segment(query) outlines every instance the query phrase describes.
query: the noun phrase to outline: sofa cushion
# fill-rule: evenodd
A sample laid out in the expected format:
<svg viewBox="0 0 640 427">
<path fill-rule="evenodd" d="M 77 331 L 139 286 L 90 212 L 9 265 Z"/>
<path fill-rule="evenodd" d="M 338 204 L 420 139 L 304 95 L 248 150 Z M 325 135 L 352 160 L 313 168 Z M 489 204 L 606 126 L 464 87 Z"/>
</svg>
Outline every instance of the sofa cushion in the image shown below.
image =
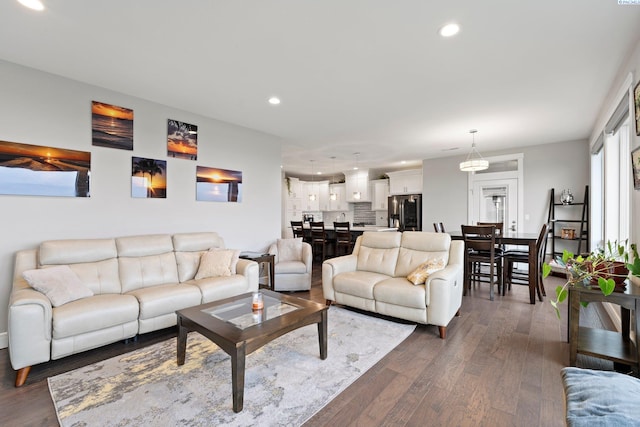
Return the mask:
<svg viewBox="0 0 640 427">
<path fill-rule="evenodd" d="M 249 292 L 249 283 L 246 277 L 239 274 L 221 277 L 213 277 L 190 281 L 185 283 L 199 287 L 202 295 L 202 303 L 205 303 L 222 299 Z"/>
<path fill-rule="evenodd" d="M 389 279 L 389 276 L 382 274 L 373 272 L 361 271 L 354 271 L 341 273 L 334 277 L 333 282 L 334 290 L 337 292 L 357 296 L 363 298 L 370 299 L 374 299 L 374 288 L 378 282 Z"/>
<path fill-rule="evenodd" d="M 426 261 L 421 264 L 413 271 L 407 276 L 407 280 L 408 280 L 414 285 L 424 284 L 429 276 L 435 271 L 442 270 L 445 266 L 444 260 L 440 258 L 434 258 Z"/>
<path fill-rule="evenodd" d="M 640 380 L 629 375 L 608 371 L 600 371 L 571 367 L 565 367 L 561 371 L 566 400 L 566 425 L 572 427 L 585 426 L 637 426 L 640 419 L 640 405 L 638 405 L 638 396 L 640 392 Z"/>
<path fill-rule="evenodd" d="M 230 276 L 236 273 L 236 266 L 239 258 L 240 250 L 224 249 L 213 249 L 203 253 L 200 260 L 200 265 L 194 279 L 200 279 L 209 277 Z"/>
<path fill-rule="evenodd" d="M 139 303 L 139 319 L 149 319 L 171 313 L 184 308 L 199 305 L 201 302 L 201 293 L 197 287 L 187 284 L 167 284 L 134 290 L 127 294 L 135 296 Z"/>
<path fill-rule="evenodd" d="M 303 274 L 307 272 L 307 268 L 305 264 L 301 261 L 282 261 L 275 264 L 274 273 L 277 274 Z"/>
<path fill-rule="evenodd" d="M 92 290 L 94 294 L 117 293 L 121 293 L 121 286 L 119 277 L 118 264 L 117 258 L 112 258 L 106 260 L 93 262 L 70 264 L 69 266 L 74 273 L 79 277 L 82 283 Z"/>
<path fill-rule="evenodd" d="M 365 271 L 382 274 L 388 276 L 393 276 L 396 266 L 402 233 L 388 232 L 365 232 L 361 237 L 358 253 L 357 268 L 358 271 Z"/>
<path fill-rule="evenodd" d="M 376 301 L 406 307 L 425 309 L 425 286 L 415 286 L 402 276 L 397 278 L 391 278 L 377 283 L 374 289 L 373 296 Z"/>
<path fill-rule="evenodd" d="M 28 283 L 36 290 L 42 293 L 48 297 L 53 307 L 57 307 L 76 300 L 88 297 L 93 296 L 93 292 L 86 286 L 81 281 L 75 273 L 66 265 L 24 271 L 23 276 Z"/>
<path fill-rule="evenodd" d="M 446 266 L 448 262 L 451 239 L 449 235 L 444 233 L 422 232 L 402 232 L 402 238 L 401 247 L 399 251 L 398 260 L 394 275 L 396 277 L 406 277 L 420 265 L 432 259 L 442 259 Z"/>
<path fill-rule="evenodd" d="M 52 323 L 52 336 L 56 339 L 74 336 L 85 333 L 99 330 L 137 320 L 139 311 L 138 301 L 133 296 L 116 294 L 107 294 L 103 295 L 97 295 L 68 303 L 60 307 L 54 309 Z"/>
<path fill-rule="evenodd" d="M 180 282 L 183 282 L 194 279 L 199 267 L 202 254 L 207 251 L 197 251 L 195 252 L 175 252 L 175 256 L 177 264 L 178 276 Z"/>
<path fill-rule="evenodd" d="M 115 239 L 119 257 L 140 257 L 163 254 L 169 252 L 173 252 L 173 245 L 171 235 L 160 234 L 162 235 L 152 235 L 132 236 L 120 237 Z"/>
<path fill-rule="evenodd" d="M 114 239 L 72 239 L 68 240 L 58 240 L 42 242 L 39 247 L 39 265 L 55 265 L 70 264 L 100 261 L 115 258 L 118 256 Z"/>
<path fill-rule="evenodd" d="M 197 232 L 195 233 L 183 233 L 172 235 L 173 247 L 176 252 L 188 252 L 205 251 L 214 248 L 224 248 L 224 241 L 216 232 Z"/>
<path fill-rule="evenodd" d="M 118 259 L 120 280 L 122 287 L 122 292 L 128 292 L 136 289 L 165 284 L 173 284 L 178 283 L 177 267 L 175 257 L 173 251 L 165 254 L 142 257 L 126 257 Z"/>
<path fill-rule="evenodd" d="M 277 239 L 276 243 L 277 249 L 277 263 L 285 261 L 300 261 L 302 258 L 302 238 L 291 238 L 289 239 Z"/>
</svg>

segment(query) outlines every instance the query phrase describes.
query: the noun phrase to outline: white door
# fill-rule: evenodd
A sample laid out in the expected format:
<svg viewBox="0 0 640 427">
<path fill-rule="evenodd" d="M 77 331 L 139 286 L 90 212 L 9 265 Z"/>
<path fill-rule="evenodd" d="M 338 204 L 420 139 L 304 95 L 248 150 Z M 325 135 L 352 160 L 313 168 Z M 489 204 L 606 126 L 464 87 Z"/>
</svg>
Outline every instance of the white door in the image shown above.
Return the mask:
<svg viewBox="0 0 640 427">
<path fill-rule="evenodd" d="M 470 198 L 471 222 L 473 224 L 480 222 L 503 222 L 505 231 L 518 231 L 518 179 L 514 178 L 504 179 L 492 179 L 484 180 L 476 178 L 473 183 L 472 193 Z"/>
</svg>

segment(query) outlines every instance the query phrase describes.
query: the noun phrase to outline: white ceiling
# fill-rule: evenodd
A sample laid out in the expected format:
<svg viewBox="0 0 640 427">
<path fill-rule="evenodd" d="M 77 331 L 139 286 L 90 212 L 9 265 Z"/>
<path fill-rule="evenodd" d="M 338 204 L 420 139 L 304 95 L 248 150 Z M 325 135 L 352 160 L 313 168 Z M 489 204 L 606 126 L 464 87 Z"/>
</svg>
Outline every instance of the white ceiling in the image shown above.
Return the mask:
<svg viewBox="0 0 640 427">
<path fill-rule="evenodd" d="M 453 1 L 431 0 L 172 0 L 44 0 L 46 11 L 34 13 L 13 0 L 0 2 L 0 58 L 34 68 L 279 136 L 284 140 L 283 165 L 287 173 L 308 174 L 313 159 L 315 172 L 353 167 L 357 151 L 359 166 L 382 170 L 398 170 L 403 159 L 417 166 L 421 159 L 467 154 L 471 141 L 468 129 L 477 128 L 476 142 L 481 153 L 505 148 L 588 138 L 618 69 L 640 38 L 640 6 L 619 6 L 616 0 L 459 0 Z M 461 24 L 461 34 L 451 39 L 440 38 L 437 30 L 450 20 Z M 266 100 L 274 94 L 283 100 L 279 106 L 270 106 Z"/>
</svg>

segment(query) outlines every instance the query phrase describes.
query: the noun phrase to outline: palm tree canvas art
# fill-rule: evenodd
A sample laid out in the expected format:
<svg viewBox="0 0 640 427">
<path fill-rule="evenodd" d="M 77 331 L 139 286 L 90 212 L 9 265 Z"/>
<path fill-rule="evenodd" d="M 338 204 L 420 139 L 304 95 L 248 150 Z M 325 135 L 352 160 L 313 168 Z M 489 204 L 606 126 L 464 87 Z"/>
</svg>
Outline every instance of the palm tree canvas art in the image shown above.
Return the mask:
<svg viewBox="0 0 640 427">
<path fill-rule="evenodd" d="M 166 161 L 136 157 L 132 157 L 132 197 L 137 198 L 166 198 Z"/>
<path fill-rule="evenodd" d="M 198 126 L 174 120 L 168 119 L 167 145 L 168 143 L 167 154 L 170 157 L 192 160 L 197 160 L 197 146 Z"/>
</svg>

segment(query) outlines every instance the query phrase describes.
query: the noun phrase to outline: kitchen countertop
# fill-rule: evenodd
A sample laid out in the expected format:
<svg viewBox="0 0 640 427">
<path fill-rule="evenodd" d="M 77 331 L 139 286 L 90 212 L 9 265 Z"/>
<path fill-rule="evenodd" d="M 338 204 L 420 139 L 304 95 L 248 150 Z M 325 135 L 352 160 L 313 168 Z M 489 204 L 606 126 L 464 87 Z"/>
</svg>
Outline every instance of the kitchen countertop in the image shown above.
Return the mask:
<svg viewBox="0 0 640 427">
<path fill-rule="evenodd" d="M 397 231 L 397 228 L 392 228 L 384 226 L 367 225 L 365 226 L 351 226 L 350 229 L 352 231 L 362 232 L 367 231 L 377 231 L 382 232 Z M 333 225 L 325 224 L 325 230 L 332 230 L 334 229 Z M 310 228 L 309 224 L 305 222 L 302 226 L 306 229 Z"/>
</svg>

